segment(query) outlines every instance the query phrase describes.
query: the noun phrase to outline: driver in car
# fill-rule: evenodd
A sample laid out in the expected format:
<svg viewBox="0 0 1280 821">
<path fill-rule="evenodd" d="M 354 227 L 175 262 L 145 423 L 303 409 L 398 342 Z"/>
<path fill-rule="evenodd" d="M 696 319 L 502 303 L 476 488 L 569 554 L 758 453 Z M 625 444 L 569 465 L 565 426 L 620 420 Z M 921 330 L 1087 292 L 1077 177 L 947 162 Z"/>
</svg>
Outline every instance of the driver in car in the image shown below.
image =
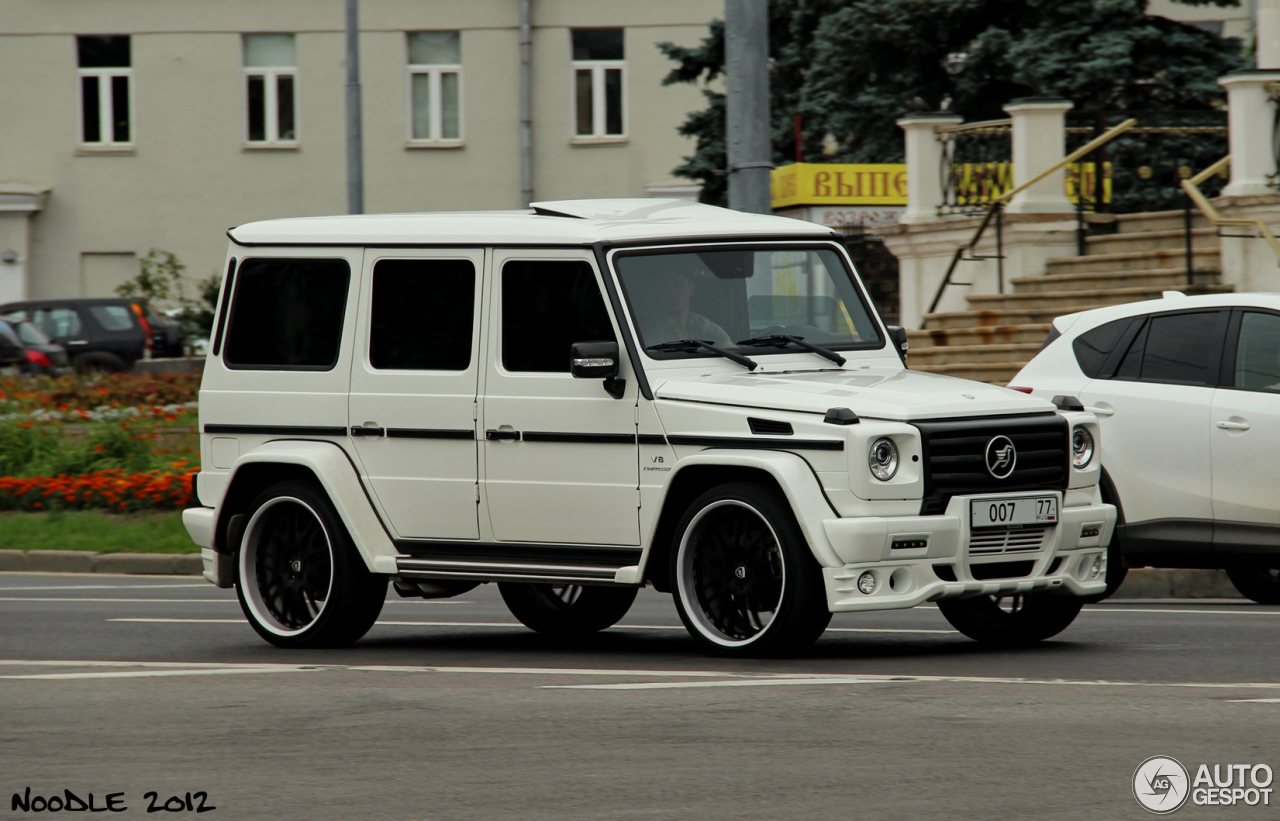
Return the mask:
<svg viewBox="0 0 1280 821">
<path fill-rule="evenodd" d="M 647 279 L 648 290 L 644 295 L 643 309 L 636 311 L 642 335 L 647 345 L 688 339 L 706 341 L 718 347 L 733 345 L 732 340 L 723 328 L 699 313 L 689 309 L 696 286 L 692 275 L 680 270 L 664 269 L 652 273 Z"/>
</svg>

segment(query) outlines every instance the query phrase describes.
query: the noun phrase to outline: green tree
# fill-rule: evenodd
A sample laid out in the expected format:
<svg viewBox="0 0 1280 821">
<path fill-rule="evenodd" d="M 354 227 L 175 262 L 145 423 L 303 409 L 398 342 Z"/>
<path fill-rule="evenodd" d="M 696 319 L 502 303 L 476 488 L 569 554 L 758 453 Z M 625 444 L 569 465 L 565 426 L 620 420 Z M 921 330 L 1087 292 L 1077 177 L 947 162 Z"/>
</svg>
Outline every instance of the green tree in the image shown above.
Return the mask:
<svg viewBox="0 0 1280 821">
<path fill-rule="evenodd" d="M 207 337 L 211 330 L 221 279 L 217 274 L 194 283 L 200 297 L 196 298 L 187 296 L 186 266 L 171 252 L 153 248 L 139 260 L 139 275 L 116 288 L 116 293 L 121 297 L 143 301 L 159 310 L 177 309 L 176 318 L 183 324 L 183 338 Z"/>
<path fill-rule="evenodd" d="M 1202 110 L 1221 105 L 1224 96 L 1216 78 L 1244 64 L 1241 44 L 1185 24 L 1146 14 L 1147 0 L 772 0 L 770 13 L 771 91 L 775 162 L 781 164 L 794 158 L 794 117 L 802 117 L 804 156 L 835 162 L 901 162 L 903 141 L 895 121 L 909 111 L 950 110 L 970 120 L 1003 118 L 1001 107 L 1015 97 L 1061 96 L 1075 103 L 1075 112 L 1094 113 L 1121 110 Z M 723 204 L 725 195 L 724 94 L 704 89 L 708 108 L 690 114 L 679 133 L 696 138 L 697 150 L 673 173 L 703 182 L 702 201 Z M 691 49 L 663 43 L 661 50 L 677 64 L 664 83 L 709 81 L 723 75 L 723 24 L 716 20 L 702 43 Z M 1236 5 L 1235 0 L 1178 0 L 1193 5 Z"/>
</svg>

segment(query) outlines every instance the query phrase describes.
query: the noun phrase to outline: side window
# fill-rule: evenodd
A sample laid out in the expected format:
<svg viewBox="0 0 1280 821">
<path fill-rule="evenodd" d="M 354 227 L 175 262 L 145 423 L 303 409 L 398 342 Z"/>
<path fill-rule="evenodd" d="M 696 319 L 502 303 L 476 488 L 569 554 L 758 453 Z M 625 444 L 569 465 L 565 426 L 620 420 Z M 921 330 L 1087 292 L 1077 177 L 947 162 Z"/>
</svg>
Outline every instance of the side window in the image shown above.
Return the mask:
<svg viewBox="0 0 1280 821">
<path fill-rule="evenodd" d="M 1122 339 L 1134 320 L 1130 317 L 1107 323 L 1078 336 L 1073 342 L 1073 350 L 1077 361 L 1083 373 L 1090 378 L 1107 378 L 1103 373 L 1104 365 Z M 1046 348 L 1052 338 L 1045 343 Z"/>
<path fill-rule="evenodd" d="M 1215 366 L 1222 353 L 1222 325 L 1220 312 L 1212 311 L 1170 315 L 1152 316 L 1148 324 L 1139 379 L 1143 381 L 1169 382 L 1196 385 L 1209 385 L 1214 377 Z"/>
<path fill-rule="evenodd" d="M 350 277 L 349 265 L 344 259 L 319 259 L 259 258 L 244 260 L 237 273 L 224 352 L 224 360 L 230 367 L 284 370 L 329 370 L 337 363 Z"/>
<path fill-rule="evenodd" d="M 465 371 L 471 362 L 474 315 L 475 269 L 471 260 L 381 260 L 374 266 L 370 326 L 369 361 L 374 369 Z"/>
<path fill-rule="evenodd" d="M 33 310 L 33 320 L 49 337 L 69 337 L 78 335 L 81 331 L 81 324 L 78 314 L 74 309 L 64 308 L 41 308 Z"/>
<path fill-rule="evenodd" d="M 131 330 L 134 326 L 129 307 L 114 305 L 103 306 L 99 305 L 89 306 L 89 312 L 101 327 L 108 332 L 123 332 Z"/>
<path fill-rule="evenodd" d="M 502 271 L 502 362 L 505 370 L 517 372 L 569 373 L 569 349 L 573 343 L 584 341 L 617 341 L 591 266 L 586 261 L 513 261 L 505 264 Z"/>
<path fill-rule="evenodd" d="M 1257 312 L 1244 312 L 1241 318 L 1232 385 L 1238 388 L 1257 390 L 1280 391 L 1280 317 L 1274 314 Z"/>
</svg>

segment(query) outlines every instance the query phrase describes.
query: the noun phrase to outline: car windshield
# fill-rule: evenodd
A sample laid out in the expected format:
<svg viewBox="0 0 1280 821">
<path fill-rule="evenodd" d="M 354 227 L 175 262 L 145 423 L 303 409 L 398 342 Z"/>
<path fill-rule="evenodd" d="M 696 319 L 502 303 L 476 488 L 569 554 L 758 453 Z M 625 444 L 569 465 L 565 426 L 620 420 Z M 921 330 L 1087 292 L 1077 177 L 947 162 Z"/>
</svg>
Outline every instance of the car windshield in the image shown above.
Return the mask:
<svg viewBox="0 0 1280 821">
<path fill-rule="evenodd" d="M 651 357 L 662 359 L 716 355 L 703 348 L 665 344 L 695 339 L 723 349 L 740 351 L 752 356 L 805 350 L 795 340 L 832 350 L 880 348 L 885 344 L 878 326 L 840 256 L 832 249 L 751 246 L 747 248 L 716 247 L 697 251 L 619 252 L 614 259 L 642 343 Z"/>
<path fill-rule="evenodd" d="M 42 346 L 51 344 L 51 340 L 36 326 L 30 322 L 23 321 L 14 323 L 15 330 L 22 342 L 31 345 Z"/>
</svg>

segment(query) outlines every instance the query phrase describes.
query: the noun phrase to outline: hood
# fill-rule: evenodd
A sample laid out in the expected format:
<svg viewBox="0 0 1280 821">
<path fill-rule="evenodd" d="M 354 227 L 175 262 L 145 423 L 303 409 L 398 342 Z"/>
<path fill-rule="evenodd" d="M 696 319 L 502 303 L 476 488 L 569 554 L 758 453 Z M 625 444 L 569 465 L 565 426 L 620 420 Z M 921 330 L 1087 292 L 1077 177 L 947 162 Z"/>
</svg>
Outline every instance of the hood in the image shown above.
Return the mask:
<svg viewBox="0 0 1280 821">
<path fill-rule="evenodd" d="M 1055 410 L 1049 401 L 1005 388 L 938 374 L 887 367 L 870 368 L 711 374 L 672 379 L 657 386 L 654 394 L 661 399 L 823 414 L 831 407 L 848 407 L 861 417 L 899 421 L 1000 414 L 1033 413 Z"/>
</svg>

